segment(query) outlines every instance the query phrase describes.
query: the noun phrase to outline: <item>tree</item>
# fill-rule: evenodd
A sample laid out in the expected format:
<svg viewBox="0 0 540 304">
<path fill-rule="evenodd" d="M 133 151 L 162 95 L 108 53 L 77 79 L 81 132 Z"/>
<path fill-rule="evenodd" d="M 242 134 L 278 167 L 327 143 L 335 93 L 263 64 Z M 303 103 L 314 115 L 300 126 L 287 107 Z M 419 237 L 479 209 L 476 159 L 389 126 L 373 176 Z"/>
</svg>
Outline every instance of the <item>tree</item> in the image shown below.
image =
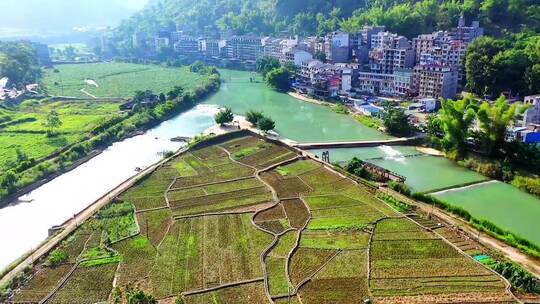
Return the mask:
<svg viewBox="0 0 540 304">
<path fill-rule="evenodd" d="M 409 136 L 412 132 L 412 127 L 409 122 L 408 117 L 403 109 L 391 105 L 387 105 L 385 108 L 385 113 L 383 119 L 383 123 L 387 131 L 391 134 L 397 136 Z"/>
<path fill-rule="evenodd" d="M 269 72 L 266 77 L 267 84 L 271 87 L 279 91 L 283 91 L 283 92 L 287 91 L 290 87 L 290 83 L 289 80 L 290 76 L 290 72 L 286 69 L 282 67 L 280 68 L 274 69 Z"/>
<path fill-rule="evenodd" d="M 159 100 L 162 104 L 163 103 L 166 101 L 166 97 L 165 94 L 161 93 L 159 95 Z"/>
<path fill-rule="evenodd" d="M 215 115 L 215 122 L 223 126 L 224 124 L 231 123 L 234 119 L 234 115 L 231 109 L 230 108 L 226 108 L 221 110 Z"/>
<path fill-rule="evenodd" d="M 474 99 L 466 98 L 458 101 L 446 100 L 441 101 L 442 107 L 439 113 L 439 117 L 444 133 L 442 144 L 445 151 L 455 153 L 456 157 L 462 156 L 466 149 L 466 145 L 465 143 L 468 136 L 470 127 L 475 118 L 475 113 L 474 109 L 475 105 Z"/>
<path fill-rule="evenodd" d="M 256 67 L 257 71 L 263 75 L 263 77 L 266 77 L 268 73 L 274 69 L 281 67 L 281 65 L 278 59 L 271 57 L 265 56 L 258 59 L 257 59 L 256 63 Z"/>
<path fill-rule="evenodd" d="M 246 114 L 246 120 L 255 126 L 258 124 L 259 120 L 263 118 L 264 116 L 262 112 L 257 111 L 253 110 L 249 110 Z"/>
<path fill-rule="evenodd" d="M 177 98 L 178 96 L 182 95 L 182 94 L 184 91 L 183 87 L 179 86 L 175 86 L 172 90 L 167 93 L 167 99 L 169 100 L 173 100 Z"/>
<path fill-rule="evenodd" d="M 55 129 L 59 128 L 63 123 L 62 122 L 59 117 L 59 115 L 56 111 L 52 110 L 52 111 L 48 113 L 45 120 L 42 125 L 49 130 L 47 130 L 47 136 L 51 136 L 55 135 Z"/>
<path fill-rule="evenodd" d="M 132 291 L 128 291 L 128 304 L 157 304 L 157 301 L 152 295 L 146 294 L 141 290 L 130 290 Z"/>
<path fill-rule="evenodd" d="M 488 154 L 493 157 L 502 155 L 505 144 L 505 137 L 507 129 L 511 126 L 516 119 L 517 113 L 522 113 L 527 108 L 523 107 L 520 107 L 516 104 L 510 105 L 505 97 L 501 96 L 493 105 L 487 102 L 481 104 L 476 114 L 481 127 L 481 140 Z"/>
<path fill-rule="evenodd" d="M 267 117 L 263 117 L 258 121 L 257 126 L 261 131 L 267 132 L 274 129 L 275 127 L 275 123 L 271 118 Z"/>
<path fill-rule="evenodd" d="M 10 170 L 6 172 L 0 178 L 0 187 L 6 189 L 8 193 L 12 193 L 16 190 L 17 177 L 14 171 Z"/>
</svg>

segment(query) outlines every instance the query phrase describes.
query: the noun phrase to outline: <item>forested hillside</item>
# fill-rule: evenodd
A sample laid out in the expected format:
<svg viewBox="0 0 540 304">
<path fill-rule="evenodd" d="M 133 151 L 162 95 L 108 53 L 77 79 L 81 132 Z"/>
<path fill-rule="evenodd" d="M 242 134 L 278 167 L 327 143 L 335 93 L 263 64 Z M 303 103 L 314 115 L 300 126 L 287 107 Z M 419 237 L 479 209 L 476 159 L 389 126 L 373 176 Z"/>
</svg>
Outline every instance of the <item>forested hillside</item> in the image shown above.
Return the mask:
<svg viewBox="0 0 540 304">
<path fill-rule="evenodd" d="M 161 28 L 172 27 L 178 23 L 185 29 L 197 31 L 216 29 L 225 30 L 231 29 L 239 33 L 250 32 L 268 34 L 284 31 L 288 31 L 294 34 L 310 35 L 315 34 L 322 35 L 330 31 L 341 29 L 352 32 L 357 30 L 366 24 L 386 25 L 389 30 L 411 37 L 420 33 L 441 29 L 447 29 L 455 25 L 461 13 L 469 20 L 480 20 L 488 34 L 499 35 L 509 32 L 536 31 L 540 30 L 540 5 L 537 0 L 397 0 L 297 0 L 293 1 L 283 0 L 203 0 L 199 1 L 187 0 L 154 0 L 145 9 L 128 20 L 124 21 L 118 29 L 119 36 L 125 36 L 136 31 L 154 32 Z"/>
</svg>

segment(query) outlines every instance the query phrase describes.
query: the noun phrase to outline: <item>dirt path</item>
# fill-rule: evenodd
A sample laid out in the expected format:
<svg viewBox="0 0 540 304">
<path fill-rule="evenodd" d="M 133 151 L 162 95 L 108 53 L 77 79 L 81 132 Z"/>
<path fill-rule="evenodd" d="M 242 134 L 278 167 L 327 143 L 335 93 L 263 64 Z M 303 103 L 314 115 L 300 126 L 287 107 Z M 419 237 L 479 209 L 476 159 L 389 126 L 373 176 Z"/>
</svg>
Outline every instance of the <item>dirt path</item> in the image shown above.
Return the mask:
<svg viewBox="0 0 540 304">
<path fill-rule="evenodd" d="M 471 236 L 482 245 L 499 251 L 511 260 L 520 264 L 531 273 L 540 278 L 540 261 L 531 257 L 493 237 L 484 233 L 482 233 L 470 226 L 470 224 L 455 216 L 444 211 L 427 204 L 416 201 L 402 195 L 388 188 L 385 188 L 380 190 L 398 198 L 403 201 L 415 206 L 427 213 L 433 214 L 451 225 L 452 225 L 461 229 Z"/>
<path fill-rule="evenodd" d="M 84 88 L 80 90 L 81 92 L 90 97 L 94 99 L 98 99 L 97 98 L 96 96 L 91 94 L 88 92 L 84 89 Z"/>
<path fill-rule="evenodd" d="M 147 168 L 136 175 L 130 178 L 108 193 L 103 196 L 85 209 L 66 222 L 62 231 L 50 239 L 45 242 L 29 256 L 23 260 L 0 280 L 0 286 L 7 284 L 19 273 L 23 271 L 26 267 L 30 266 L 37 260 L 48 253 L 66 238 L 84 222 L 90 218 L 100 209 L 112 201 L 116 197 L 132 186 L 142 178 L 160 166 L 167 160 L 163 160 Z M 178 152 L 181 153 L 183 149 Z"/>
</svg>

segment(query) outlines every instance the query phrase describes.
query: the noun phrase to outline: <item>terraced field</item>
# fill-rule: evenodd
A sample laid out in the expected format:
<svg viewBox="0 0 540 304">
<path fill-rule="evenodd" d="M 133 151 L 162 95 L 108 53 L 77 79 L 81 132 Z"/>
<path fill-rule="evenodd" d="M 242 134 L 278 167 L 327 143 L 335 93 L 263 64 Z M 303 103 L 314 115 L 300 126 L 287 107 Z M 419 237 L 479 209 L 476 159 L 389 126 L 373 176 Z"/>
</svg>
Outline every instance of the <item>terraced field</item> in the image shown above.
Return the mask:
<svg viewBox="0 0 540 304">
<path fill-rule="evenodd" d="M 36 263 L 32 278 L 13 294 L 10 303 L 93 303 L 107 301 L 124 300 L 133 289 L 142 291 L 169 304 L 179 297 L 188 304 L 211 303 L 361 303 L 368 298 L 377 303 L 514 303 L 505 281 L 469 256 L 476 248 L 445 227 L 421 218 L 407 218 L 376 198 L 375 190 L 358 184 L 314 160 L 304 159 L 292 149 L 242 132 L 215 139 L 176 156 L 129 190 L 83 225 L 54 252 L 66 254 L 59 262 L 51 263 L 53 254 Z"/>
</svg>

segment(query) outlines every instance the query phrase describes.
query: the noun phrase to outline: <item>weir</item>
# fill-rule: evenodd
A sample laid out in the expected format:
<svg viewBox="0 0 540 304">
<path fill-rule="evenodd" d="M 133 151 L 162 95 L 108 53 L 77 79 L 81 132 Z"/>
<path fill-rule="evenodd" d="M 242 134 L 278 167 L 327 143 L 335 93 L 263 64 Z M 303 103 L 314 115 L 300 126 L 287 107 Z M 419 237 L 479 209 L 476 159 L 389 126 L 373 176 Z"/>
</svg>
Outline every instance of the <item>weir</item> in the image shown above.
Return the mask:
<svg viewBox="0 0 540 304">
<path fill-rule="evenodd" d="M 311 149 L 319 149 L 348 148 L 373 147 L 375 147 L 383 145 L 387 146 L 404 145 L 410 144 L 418 139 L 418 137 L 412 137 L 408 138 L 387 139 L 379 140 L 370 140 L 348 141 L 324 142 L 316 142 L 294 143 L 290 145 L 297 148 L 310 150 Z"/>
</svg>

